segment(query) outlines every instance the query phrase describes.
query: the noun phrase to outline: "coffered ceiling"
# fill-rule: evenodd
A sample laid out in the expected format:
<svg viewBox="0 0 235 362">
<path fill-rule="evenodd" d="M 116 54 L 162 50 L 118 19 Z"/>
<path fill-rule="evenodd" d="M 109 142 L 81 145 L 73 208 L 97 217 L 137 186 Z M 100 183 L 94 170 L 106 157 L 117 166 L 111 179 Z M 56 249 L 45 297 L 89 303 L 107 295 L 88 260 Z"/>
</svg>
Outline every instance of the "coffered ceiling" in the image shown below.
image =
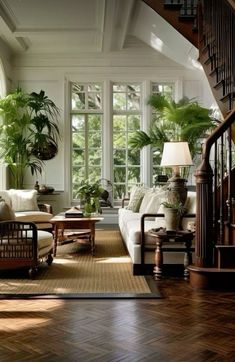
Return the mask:
<svg viewBox="0 0 235 362">
<path fill-rule="evenodd" d="M 15 53 L 25 52 L 34 53 L 68 52 L 72 53 L 83 52 L 100 52 L 104 51 L 117 50 L 123 47 L 134 4 L 137 1 L 131 0 L 27 0 L 0 0 L 0 30 L 3 41 L 8 44 Z"/>
<path fill-rule="evenodd" d="M 6 45 L 14 57 L 21 56 L 45 54 L 76 56 L 89 53 L 96 54 L 116 52 L 128 47 L 146 47 L 154 49 L 157 54 L 161 53 L 171 59 L 183 65 L 187 65 L 187 58 L 191 57 L 192 45 L 178 33 L 156 13 L 141 0 L 0 0 L 0 42 Z"/>
</svg>

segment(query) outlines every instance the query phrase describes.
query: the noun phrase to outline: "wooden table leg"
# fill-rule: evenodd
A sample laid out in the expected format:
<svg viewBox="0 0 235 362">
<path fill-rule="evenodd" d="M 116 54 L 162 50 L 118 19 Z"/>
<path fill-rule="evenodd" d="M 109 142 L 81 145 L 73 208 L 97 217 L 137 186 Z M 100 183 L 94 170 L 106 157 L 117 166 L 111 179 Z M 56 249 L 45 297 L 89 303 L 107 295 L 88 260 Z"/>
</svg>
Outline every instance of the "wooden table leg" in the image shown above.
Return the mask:
<svg viewBox="0 0 235 362">
<path fill-rule="evenodd" d="M 161 247 L 162 249 L 162 240 L 159 238 L 157 238 L 156 241 L 155 259 L 155 264 L 156 264 L 153 271 L 155 280 L 160 280 L 162 277 L 162 273 L 163 257 L 163 253 Z"/>
<path fill-rule="evenodd" d="M 192 258 L 191 247 L 192 241 L 188 239 L 189 240 L 185 241 L 185 249 L 186 247 L 184 258 L 184 279 L 187 280 L 189 279 L 189 274 L 188 267 L 191 263 L 192 265 Z"/>
<path fill-rule="evenodd" d="M 95 227 L 93 223 L 91 226 L 90 224 L 91 233 L 90 237 L 91 249 L 91 253 L 93 257 L 95 253 Z"/>
<path fill-rule="evenodd" d="M 58 228 L 56 224 L 54 224 L 53 232 L 54 234 L 54 247 L 53 254 L 55 258 L 57 250 L 58 232 Z"/>
</svg>

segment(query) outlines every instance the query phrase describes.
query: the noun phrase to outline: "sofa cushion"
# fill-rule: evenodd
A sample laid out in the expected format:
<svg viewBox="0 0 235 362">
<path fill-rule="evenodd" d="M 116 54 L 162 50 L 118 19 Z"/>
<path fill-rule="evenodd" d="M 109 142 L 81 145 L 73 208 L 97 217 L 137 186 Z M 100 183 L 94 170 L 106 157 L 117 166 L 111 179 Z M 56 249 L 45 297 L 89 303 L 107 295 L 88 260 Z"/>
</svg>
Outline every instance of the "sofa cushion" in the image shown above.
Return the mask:
<svg viewBox="0 0 235 362">
<path fill-rule="evenodd" d="M 157 190 L 159 191 L 146 192 L 146 193 L 142 201 L 139 211 L 141 213 L 153 213 L 151 214 L 157 213 L 160 206 L 163 201 L 165 201 L 166 197 L 166 191 L 164 190 Z"/>
<path fill-rule="evenodd" d="M 138 212 L 143 198 L 148 188 L 147 188 L 143 186 L 134 186 L 132 190 L 131 191 L 129 204 L 127 205 L 126 209 L 131 210 L 134 212 Z"/>
<path fill-rule="evenodd" d="M 0 221 L 4 221 L 15 220 L 15 214 L 13 210 L 12 209 L 9 204 L 4 201 L 1 201 L 0 204 Z"/>
<path fill-rule="evenodd" d="M 12 207 L 14 211 L 31 211 L 40 210 L 38 209 L 37 200 L 37 191 L 35 190 L 22 190 L 11 189 L 9 192 L 11 197 L 11 201 Z"/>
<path fill-rule="evenodd" d="M 148 206 L 153 196 L 157 195 L 156 194 L 152 189 L 150 189 L 146 191 L 144 195 L 140 206 L 139 211 L 141 214 L 146 213 L 146 209 Z"/>
</svg>

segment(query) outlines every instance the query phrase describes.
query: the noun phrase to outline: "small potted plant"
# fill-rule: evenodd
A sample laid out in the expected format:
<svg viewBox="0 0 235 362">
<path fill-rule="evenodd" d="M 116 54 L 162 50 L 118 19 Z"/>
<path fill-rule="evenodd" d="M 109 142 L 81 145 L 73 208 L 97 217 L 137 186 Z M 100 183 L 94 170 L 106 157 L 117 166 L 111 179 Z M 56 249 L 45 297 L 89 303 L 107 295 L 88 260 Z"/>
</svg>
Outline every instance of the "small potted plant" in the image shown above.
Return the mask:
<svg viewBox="0 0 235 362">
<path fill-rule="evenodd" d="M 94 183 L 90 183 L 89 180 L 85 180 L 80 183 L 80 185 L 77 191 L 77 198 L 80 198 L 81 203 L 84 205 L 84 214 L 85 216 L 89 216 L 93 213 L 101 213 L 100 205 L 99 200 L 100 196 L 104 190 L 103 189 L 100 185 L 98 181 Z"/>
<path fill-rule="evenodd" d="M 179 228 L 181 217 L 186 213 L 186 209 L 181 202 L 172 203 L 168 201 L 165 201 L 161 204 L 164 206 L 165 226 L 167 231 L 177 231 Z"/>
</svg>

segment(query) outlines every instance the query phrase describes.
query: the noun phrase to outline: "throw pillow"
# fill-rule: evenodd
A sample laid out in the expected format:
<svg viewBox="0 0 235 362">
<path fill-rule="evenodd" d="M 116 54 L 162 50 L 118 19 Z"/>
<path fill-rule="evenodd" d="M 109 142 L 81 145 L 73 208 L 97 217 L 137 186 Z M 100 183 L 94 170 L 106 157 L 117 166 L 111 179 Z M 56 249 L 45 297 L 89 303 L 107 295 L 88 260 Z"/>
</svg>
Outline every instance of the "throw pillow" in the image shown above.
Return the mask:
<svg viewBox="0 0 235 362">
<path fill-rule="evenodd" d="M 146 213 L 148 212 L 146 210 L 153 197 L 156 195 L 156 191 L 155 193 L 152 189 L 149 190 L 145 192 L 147 193 L 145 193 L 140 206 L 139 211 L 141 214 Z"/>
<path fill-rule="evenodd" d="M 19 190 L 11 189 L 10 192 L 12 203 L 12 207 L 14 211 L 34 211 L 39 210 L 37 203 L 37 191 L 35 190 Z"/>
<path fill-rule="evenodd" d="M 0 221 L 4 221 L 15 220 L 15 216 L 14 212 L 10 206 L 4 201 L 1 201 L 0 204 Z"/>
<path fill-rule="evenodd" d="M 160 191 L 149 193 L 145 200 L 143 199 L 140 209 L 141 212 L 142 210 L 142 213 L 150 213 L 154 214 L 157 213 L 161 204 L 166 198 L 166 191 L 165 191 L 161 189 Z"/>
<path fill-rule="evenodd" d="M 131 190 L 130 200 L 128 206 L 127 205 L 126 209 L 130 210 L 134 212 L 138 212 L 140 207 L 141 202 L 147 189 L 148 188 L 146 188 L 142 186 L 137 186 L 139 187 L 134 187 L 132 191 Z"/>
</svg>

